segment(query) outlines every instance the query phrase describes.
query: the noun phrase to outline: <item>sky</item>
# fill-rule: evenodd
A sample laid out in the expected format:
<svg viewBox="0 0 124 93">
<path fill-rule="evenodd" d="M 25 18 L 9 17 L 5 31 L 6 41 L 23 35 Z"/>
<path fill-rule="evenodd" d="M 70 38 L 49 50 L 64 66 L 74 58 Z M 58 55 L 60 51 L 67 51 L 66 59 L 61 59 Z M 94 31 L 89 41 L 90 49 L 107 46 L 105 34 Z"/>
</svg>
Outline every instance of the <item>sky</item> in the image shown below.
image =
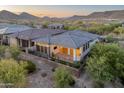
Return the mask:
<svg viewBox="0 0 124 93">
<path fill-rule="evenodd" d="M 35 6 L 31 5 L 10 5 L 8 6 L 0 6 L 0 11 L 3 10 L 7 10 L 18 14 L 22 12 L 27 12 L 34 15 L 41 17 L 45 16 L 54 17 L 66 17 L 76 15 L 87 15 L 93 12 L 99 12 L 113 10 L 124 10 L 124 5 L 33 5 Z"/>
</svg>

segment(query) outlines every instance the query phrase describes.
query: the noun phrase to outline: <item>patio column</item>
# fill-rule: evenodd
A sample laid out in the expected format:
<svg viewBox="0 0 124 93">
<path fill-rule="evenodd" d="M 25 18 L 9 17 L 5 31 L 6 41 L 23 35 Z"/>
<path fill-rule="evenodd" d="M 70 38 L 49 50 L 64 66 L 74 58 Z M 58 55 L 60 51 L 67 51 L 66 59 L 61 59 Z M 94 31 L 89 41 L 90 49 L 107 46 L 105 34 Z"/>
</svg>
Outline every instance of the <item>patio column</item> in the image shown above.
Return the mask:
<svg viewBox="0 0 124 93">
<path fill-rule="evenodd" d="M 20 47 L 22 47 L 22 40 L 20 39 L 19 38 L 20 42 Z"/>
<path fill-rule="evenodd" d="M 80 49 L 80 53 L 82 56 L 83 52 L 83 47 L 81 47 Z"/>
<path fill-rule="evenodd" d="M 31 46 L 31 42 L 32 41 L 28 40 L 28 45 L 29 49 Z"/>
<path fill-rule="evenodd" d="M 76 49 L 73 49 L 74 53 L 73 51 L 73 61 L 76 61 L 77 60 L 76 53 Z"/>
<path fill-rule="evenodd" d="M 70 55 L 70 48 L 68 48 L 68 55 Z"/>
</svg>

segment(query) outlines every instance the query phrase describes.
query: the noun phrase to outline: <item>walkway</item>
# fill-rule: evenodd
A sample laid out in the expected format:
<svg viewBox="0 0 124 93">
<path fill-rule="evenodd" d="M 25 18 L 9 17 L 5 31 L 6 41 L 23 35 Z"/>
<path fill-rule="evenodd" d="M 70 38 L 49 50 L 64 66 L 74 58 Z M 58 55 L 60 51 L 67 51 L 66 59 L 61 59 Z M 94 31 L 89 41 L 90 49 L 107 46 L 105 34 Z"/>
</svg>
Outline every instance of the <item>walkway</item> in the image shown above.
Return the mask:
<svg viewBox="0 0 124 93">
<path fill-rule="evenodd" d="M 54 87 L 53 80 L 53 73 L 52 69 L 56 67 L 55 64 L 51 64 L 50 61 L 49 63 L 47 59 L 37 57 L 32 55 L 26 54 L 22 54 L 21 56 L 23 59 L 32 60 L 32 61 L 35 65 L 36 63 L 37 71 L 28 76 L 29 83 L 28 87 L 37 88 L 50 88 Z"/>
<path fill-rule="evenodd" d="M 54 74 L 52 70 L 59 66 L 59 65 L 54 62 L 53 64 L 52 60 L 50 63 L 50 60 L 44 59 L 46 58 L 38 57 L 33 55 L 22 53 L 21 56 L 23 59 L 32 60 L 33 62 L 34 63 L 35 63 L 37 67 L 37 71 L 31 74 L 31 76 L 30 74 L 28 78 L 29 82 L 29 86 L 27 87 L 38 88 L 50 88 L 54 87 L 54 83 L 53 80 L 54 82 L 53 78 L 53 74 Z M 92 82 L 88 75 L 86 75 L 88 74 L 84 72 L 79 78 L 74 77 L 76 81 L 76 83 L 74 87 L 78 88 L 85 87 L 92 87 Z"/>
</svg>

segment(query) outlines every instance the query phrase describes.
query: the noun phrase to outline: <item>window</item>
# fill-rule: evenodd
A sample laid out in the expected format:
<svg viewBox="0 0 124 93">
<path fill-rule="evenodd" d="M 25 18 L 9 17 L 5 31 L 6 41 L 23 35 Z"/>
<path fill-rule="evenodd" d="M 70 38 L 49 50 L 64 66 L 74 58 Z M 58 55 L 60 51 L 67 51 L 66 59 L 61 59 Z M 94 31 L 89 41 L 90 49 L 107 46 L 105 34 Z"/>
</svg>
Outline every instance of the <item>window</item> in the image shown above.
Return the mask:
<svg viewBox="0 0 124 93">
<path fill-rule="evenodd" d="M 34 46 L 34 42 L 31 42 L 31 46 Z"/>
<path fill-rule="evenodd" d="M 83 50 L 85 53 L 85 43 L 83 46 Z"/>
<path fill-rule="evenodd" d="M 43 52 L 47 54 L 47 47 L 44 47 L 45 51 Z"/>
<path fill-rule="evenodd" d="M 87 44 L 86 42 L 85 49 L 86 51 L 87 49 Z"/>
<path fill-rule="evenodd" d="M 89 47 L 89 41 L 88 43 L 88 49 Z"/>
<path fill-rule="evenodd" d="M 41 46 L 41 52 L 44 52 L 43 46 Z"/>
<path fill-rule="evenodd" d="M 37 51 L 40 51 L 40 48 L 37 44 L 36 47 Z"/>
<path fill-rule="evenodd" d="M 22 40 L 22 47 L 28 47 L 28 40 Z"/>
</svg>

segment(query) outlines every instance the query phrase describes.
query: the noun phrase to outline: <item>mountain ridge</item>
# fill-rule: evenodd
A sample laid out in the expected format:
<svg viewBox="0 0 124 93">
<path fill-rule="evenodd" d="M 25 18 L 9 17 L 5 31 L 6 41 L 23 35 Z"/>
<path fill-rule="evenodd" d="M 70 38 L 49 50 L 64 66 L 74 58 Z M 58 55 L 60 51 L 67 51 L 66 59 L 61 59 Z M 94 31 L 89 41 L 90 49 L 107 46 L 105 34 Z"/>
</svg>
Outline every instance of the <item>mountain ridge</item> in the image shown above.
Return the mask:
<svg viewBox="0 0 124 93">
<path fill-rule="evenodd" d="M 91 19 L 95 18 L 98 19 L 98 18 L 113 19 L 124 19 L 124 10 L 114 10 L 108 11 L 98 12 L 94 12 L 86 16 L 80 15 L 75 15 L 68 17 L 64 18 L 52 17 L 52 18 L 47 16 L 41 17 L 35 16 L 26 12 L 23 12 L 19 14 L 16 14 L 12 12 L 6 10 L 2 10 L 1 12 L 0 10 L 0 19 L 19 19 L 34 20 L 40 19 L 43 20 L 60 20 L 58 19 L 62 20 L 60 19 L 67 20 L 75 20 L 86 19 L 93 18 Z"/>
</svg>

